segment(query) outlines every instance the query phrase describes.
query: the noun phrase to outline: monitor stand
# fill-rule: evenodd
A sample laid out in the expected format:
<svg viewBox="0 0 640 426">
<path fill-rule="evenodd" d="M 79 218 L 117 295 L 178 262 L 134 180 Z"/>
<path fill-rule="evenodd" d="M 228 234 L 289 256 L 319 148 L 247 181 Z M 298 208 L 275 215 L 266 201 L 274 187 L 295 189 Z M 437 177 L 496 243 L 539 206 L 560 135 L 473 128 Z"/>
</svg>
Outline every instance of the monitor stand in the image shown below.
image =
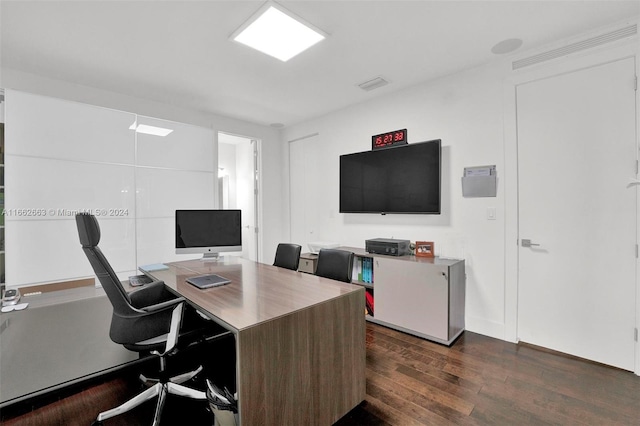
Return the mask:
<svg viewBox="0 0 640 426">
<path fill-rule="evenodd" d="M 201 259 L 204 262 L 216 262 L 224 260 L 224 256 L 219 256 L 219 253 L 205 253 Z"/>
</svg>

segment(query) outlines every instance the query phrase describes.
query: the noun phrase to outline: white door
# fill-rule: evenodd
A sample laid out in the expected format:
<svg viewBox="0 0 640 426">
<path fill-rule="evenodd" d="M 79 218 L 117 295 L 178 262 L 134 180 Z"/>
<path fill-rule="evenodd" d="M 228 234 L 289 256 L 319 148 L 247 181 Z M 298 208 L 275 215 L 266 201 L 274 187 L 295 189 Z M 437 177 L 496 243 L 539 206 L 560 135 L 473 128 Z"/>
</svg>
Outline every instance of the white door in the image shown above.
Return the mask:
<svg viewBox="0 0 640 426">
<path fill-rule="evenodd" d="M 634 336 L 636 269 L 636 189 L 628 185 L 636 176 L 636 152 L 635 63 L 633 57 L 517 86 L 517 109 L 519 214 L 518 338 L 523 341 L 629 370 L 634 370 Z"/>
<path fill-rule="evenodd" d="M 322 239 L 317 230 L 319 210 L 319 189 L 317 183 L 323 175 L 319 160 L 320 156 L 319 136 L 316 135 L 289 143 L 290 171 L 290 238 L 291 242 L 302 245 L 303 251 L 307 251 L 309 242 L 314 242 Z"/>
<path fill-rule="evenodd" d="M 243 257 L 254 261 L 258 261 L 258 238 L 257 215 L 257 195 L 258 191 L 257 180 L 257 141 L 248 139 L 247 143 L 238 144 L 236 148 L 237 174 L 237 207 L 242 210 L 242 221 L 243 231 L 242 235 L 243 251 Z"/>
<path fill-rule="evenodd" d="M 219 186 L 220 208 L 242 210 L 242 257 L 255 261 L 259 261 L 259 238 L 258 217 L 259 199 L 258 194 L 259 182 L 258 141 L 245 137 L 226 134 L 219 132 L 218 137 Z"/>
</svg>

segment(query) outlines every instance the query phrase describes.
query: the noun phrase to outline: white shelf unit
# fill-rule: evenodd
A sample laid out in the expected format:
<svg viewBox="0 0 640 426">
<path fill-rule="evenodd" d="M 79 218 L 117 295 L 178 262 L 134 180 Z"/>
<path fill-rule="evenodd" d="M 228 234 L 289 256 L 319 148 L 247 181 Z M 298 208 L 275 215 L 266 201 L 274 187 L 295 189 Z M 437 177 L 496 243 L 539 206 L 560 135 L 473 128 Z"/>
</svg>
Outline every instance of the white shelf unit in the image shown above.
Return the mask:
<svg viewBox="0 0 640 426">
<path fill-rule="evenodd" d="M 465 260 L 415 257 L 416 256 L 388 256 L 368 253 L 362 249 L 344 246 L 342 249 L 352 251 L 356 258 L 354 262 L 358 263 L 362 257 L 372 259 L 373 269 L 373 283 L 365 283 L 354 277 L 352 284 L 365 286 L 372 293 L 374 301 L 373 315 L 367 315 L 367 320 L 401 331 L 450 346 L 465 329 Z"/>
</svg>

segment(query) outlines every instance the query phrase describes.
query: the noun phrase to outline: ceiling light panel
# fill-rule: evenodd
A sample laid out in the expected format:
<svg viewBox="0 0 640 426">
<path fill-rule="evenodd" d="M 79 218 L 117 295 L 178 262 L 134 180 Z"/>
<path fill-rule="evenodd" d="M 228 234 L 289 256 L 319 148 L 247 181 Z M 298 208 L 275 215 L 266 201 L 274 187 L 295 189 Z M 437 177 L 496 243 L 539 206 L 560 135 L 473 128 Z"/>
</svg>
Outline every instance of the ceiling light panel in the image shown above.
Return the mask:
<svg viewBox="0 0 640 426">
<path fill-rule="evenodd" d="M 324 39 L 327 35 L 275 3 L 267 3 L 232 35 L 231 39 L 267 54 L 285 62 Z"/>
<path fill-rule="evenodd" d="M 173 129 L 170 129 L 153 126 L 141 124 L 137 124 L 135 121 L 128 129 L 134 130 L 138 133 L 142 133 L 152 135 L 164 137 L 173 132 Z"/>
</svg>

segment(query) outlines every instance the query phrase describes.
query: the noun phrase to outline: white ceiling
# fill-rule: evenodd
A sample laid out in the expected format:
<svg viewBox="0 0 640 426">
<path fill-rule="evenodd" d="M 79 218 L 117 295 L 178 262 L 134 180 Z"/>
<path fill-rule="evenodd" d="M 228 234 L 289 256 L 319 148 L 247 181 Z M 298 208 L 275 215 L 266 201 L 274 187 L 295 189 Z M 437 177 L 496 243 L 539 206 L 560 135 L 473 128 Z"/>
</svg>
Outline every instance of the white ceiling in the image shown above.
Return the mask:
<svg viewBox="0 0 640 426">
<path fill-rule="evenodd" d="M 508 38 L 524 39 L 521 51 L 640 14 L 640 1 L 318 1 L 279 1 L 282 5 L 329 34 L 328 38 L 300 55 L 284 63 L 229 40 L 228 36 L 262 5 L 263 1 L 54 1 L 0 0 L 2 66 L 48 77 L 262 124 L 281 123 L 290 125 L 431 79 L 485 63 L 495 58 L 491 51 L 493 44 Z M 391 81 L 389 85 L 370 92 L 363 92 L 356 84 L 380 75 Z"/>
</svg>

